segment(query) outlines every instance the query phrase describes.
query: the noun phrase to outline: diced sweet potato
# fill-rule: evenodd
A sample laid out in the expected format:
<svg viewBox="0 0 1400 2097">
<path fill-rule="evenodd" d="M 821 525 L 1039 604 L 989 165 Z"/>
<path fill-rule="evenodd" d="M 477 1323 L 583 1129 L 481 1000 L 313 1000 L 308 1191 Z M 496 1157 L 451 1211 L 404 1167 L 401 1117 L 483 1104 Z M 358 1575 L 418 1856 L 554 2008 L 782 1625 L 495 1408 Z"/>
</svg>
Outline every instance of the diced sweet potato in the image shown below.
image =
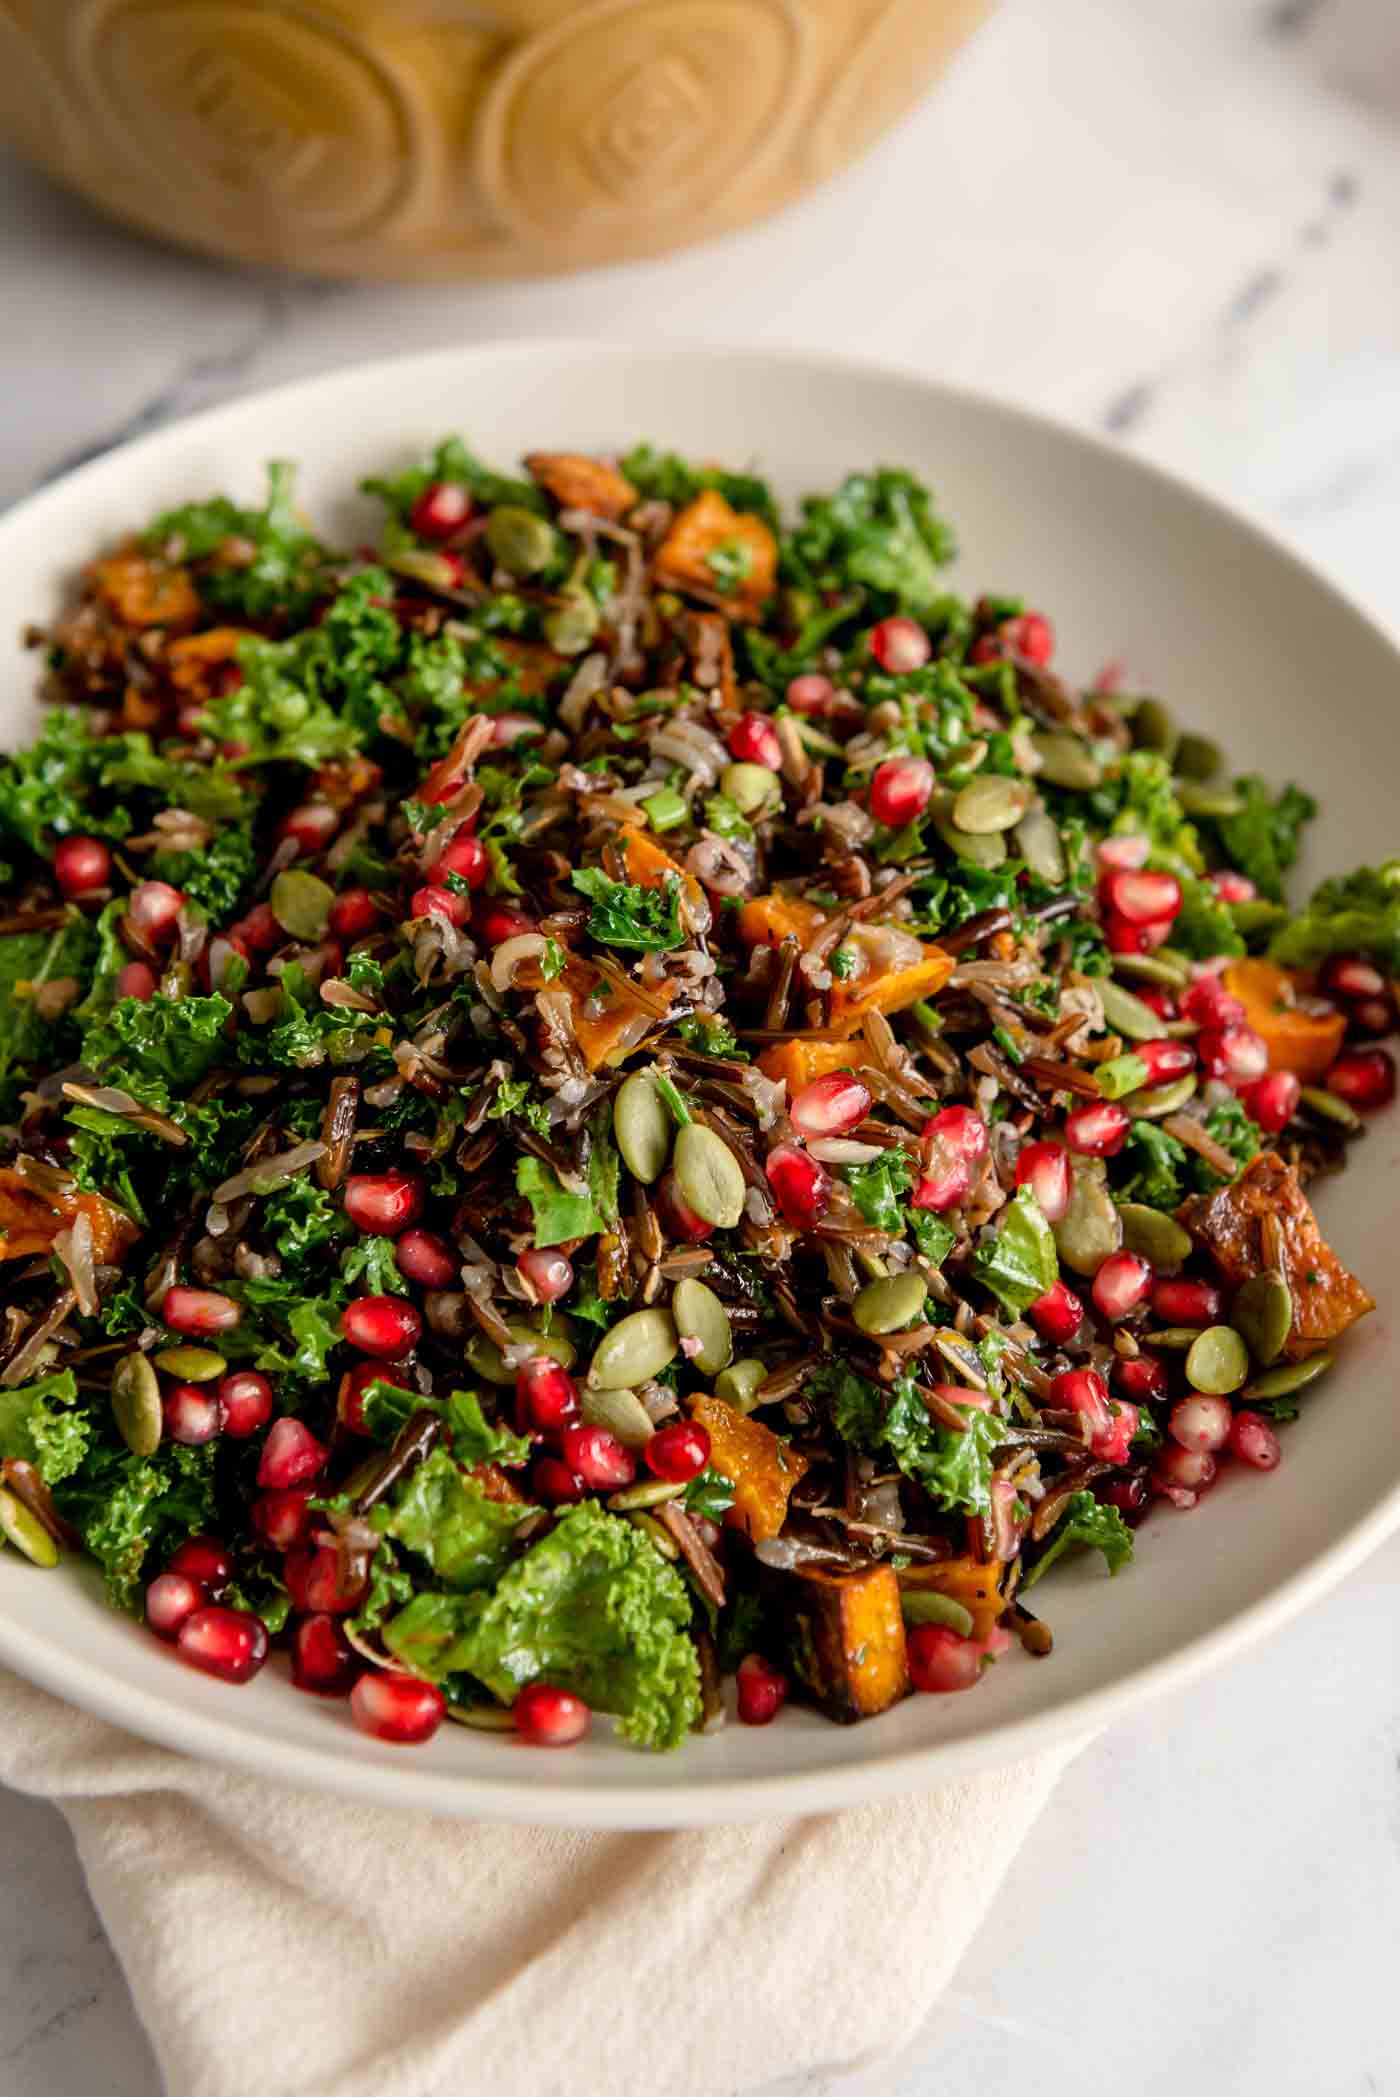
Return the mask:
<svg viewBox="0 0 1400 2097">
<path fill-rule="evenodd" d="M 833 1720 L 850 1722 L 877 1714 L 901 1699 L 909 1689 L 906 1641 L 897 1575 L 890 1566 L 879 1565 L 858 1571 L 846 1572 L 811 1569 L 769 1575 L 765 1583 L 784 1626 L 788 1658 L 799 1687 Z"/>
<path fill-rule="evenodd" d="M 1283 1351 L 1287 1359 L 1301 1359 L 1324 1348 L 1375 1305 L 1371 1296 L 1328 1247 L 1293 1169 L 1272 1151 L 1259 1154 L 1234 1183 L 1184 1203 L 1177 1216 L 1198 1243 L 1211 1254 L 1227 1283 L 1238 1285 L 1270 1265 L 1262 1240 L 1263 1219 L 1273 1216 L 1280 1230 L 1280 1265 L 1293 1297 L 1294 1323 Z"/>
<path fill-rule="evenodd" d="M 98 594 L 123 624 L 136 630 L 156 626 L 186 627 L 196 619 L 201 606 L 188 572 L 133 551 L 114 555 L 95 563 L 93 572 Z"/>
<path fill-rule="evenodd" d="M 762 943 L 777 946 L 790 933 L 805 943 L 815 928 L 824 921 L 825 913 L 817 906 L 797 897 L 774 891 L 751 898 L 742 905 L 737 915 L 737 928 L 740 939 L 750 948 Z"/>
<path fill-rule="evenodd" d="M 754 617 L 774 591 L 777 568 L 777 542 L 762 518 L 735 510 L 717 490 L 707 489 L 676 515 L 654 561 L 654 572 L 657 583 L 682 589 L 697 588 L 723 599 L 725 606 L 743 617 Z M 730 548 L 740 548 L 748 559 L 748 568 L 731 592 L 723 584 L 724 566 L 711 567 L 710 556 Z"/>
<path fill-rule="evenodd" d="M 602 461 L 581 455 L 536 453 L 526 456 L 525 464 L 532 476 L 561 507 L 582 510 L 614 521 L 624 515 L 638 500 L 637 491 L 616 468 Z"/>
<path fill-rule="evenodd" d="M 683 870 L 654 839 L 637 829 L 629 828 L 623 832 L 621 840 L 625 880 L 634 885 L 650 889 L 662 887 L 670 875 L 684 880 Z"/>
<path fill-rule="evenodd" d="M 240 646 L 249 636 L 241 629 L 224 626 L 181 637 L 171 642 L 166 651 L 166 660 L 171 680 L 177 690 L 193 698 L 210 697 L 216 689 L 216 673 L 235 660 Z"/>
<path fill-rule="evenodd" d="M 955 958 L 933 944 L 924 944 L 922 960 L 911 965 L 849 983 L 834 982 L 831 995 L 831 1018 L 833 1030 L 846 1035 L 858 1031 L 868 1011 L 875 1010 L 889 1016 L 918 1001 L 936 995 L 948 981 L 956 965 Z"/>
<path fill-rule="evenodd" d="M 622 993 L 585 959 L 571 953 L 561 974 L 547 984 L 537 961 L 523 963 L 516 972 L 515 985 L 525 990 L 559 989 L 569 996 L 575 1037 L 590 1072 L 612 1061 L 622 1045 L 622 1053 L 626 1053 L 626 1037 L 630 1024 L 642 1007 Z M 675 985 L 665 981 L 648 989 L 648 998 L 670 1004 L 674 1001 Z"/>
<path fill-rule="evenodd" d="M 691 1417 L 711 1435 L 710 1464 L 732 1482 L 735 1500 L 724 1518 L 732 1526 L 742 1529 L 755 1544 L 778 1536 L 786 1518 L 789 1495 L 809 1467 L 808 1460 L 760 1422 L 715 1396 L 700 1396 L 691 1403 Z"/>
<path fill-rule="evenodd" d="M 0 1261 L 49 1253 L 56 1238 L 82 1214 L 87 1216 L 91 1229 L 94 1260 L 98 1264 L 116 1264 L 139 1233 L 131 1219 L 100 1195 L 90 1193 L 52 1194 L 39 1190 L 15 1168 L 0 1168 Z"/>
<path fill-rule="evenodd" d="M 1305 1083 L 1314 1083 L 1325 1074 L 1340 1051 L 1347 1023 L 1341 1011 L 1314 1015 L 1299 1008 L 1296 1002 L 1300 986 L 1297 975 L 1261 958 L 1232 961 L 1223 972 L 1223 988 L 1245 1005 L 1248 1023 L 1267 1043 L 1273 1068 L 1291 1071 Z"/>
<path fill-rule="evenodd" d="M 1005 1568 L 999 1563 L 983 1564 L 969 1557 L 960 1557 L 930 1564 L 917 1564 L 901 1569 L 898 1575 L 900 1587 L 934 1592 L 960 1603 L 973 1618 L 972 1638 L 979 1640 L 987 1638 L 996 1626 L 1005 1606 L 1000 1590 L 1000 1581 Z"/>
<path fill-rule="evenodd" d="M 789 1099 L 813 1080 L 840 1070 L 856 1071 L 873 1064 L 874 1060 L 864 1040 L 856 1036 L 851 1038 L 820 1037 L 792 1038 L 765 1049 L 757 1059 L 760 1070 L 773 1081 L 787 1081 Z"/>
</svg>

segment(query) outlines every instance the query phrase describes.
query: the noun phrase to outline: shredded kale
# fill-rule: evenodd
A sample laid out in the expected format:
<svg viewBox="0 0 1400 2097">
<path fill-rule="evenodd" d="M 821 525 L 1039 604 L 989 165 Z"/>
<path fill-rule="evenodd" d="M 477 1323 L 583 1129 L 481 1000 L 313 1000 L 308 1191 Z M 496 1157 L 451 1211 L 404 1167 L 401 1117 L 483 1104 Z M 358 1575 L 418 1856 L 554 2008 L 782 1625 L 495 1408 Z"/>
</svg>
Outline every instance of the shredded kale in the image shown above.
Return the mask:
<svg viewBox="0 0 1400 2097">
<path fill-rule="evenodd" d="M 325 551 L 299 518 L 293 504 L 295 466 L 279 461 L 269 463 L 267 500 L 261 509 L 242 508 L 223 495 L 169 511 L 155 521 L 144 536 L 147 548 L 159 552 L 178 542 L 178 558 L 198 564 L 196 583 L 201 596 L 216 609 L 253 619 L 279 616 L 292 622 L 307 615 L 319 592 L 317 570 Z M 242 542 L 237 560 L 217 558 L 228 541 Z"/>
<path fill-rule="evenodd" d="M 804 1394 L 828 1399 L 837 1434 L 869 1454 L 891 1457 L 902 1472 L 925 1488 L 935 1505 L 945 1512 L 984 1512 L 990 1508 L 991 1453 L 1004 1436 L 1004 1422 L 991 1412 L 969 1408 L 967 1429 L 959 1433 L 935 1421 L 921 1401 L 914 1376 L 905 1373 L 887 1390 L 838 1362 L 823 1362 L 807 1377 Z"/>
<path fill-rule="evenodd" d="M 34 1464 L 51 1488 L 81 1469 L 94 1437 L 91 1416 L 79 1407 L 76 1381 L 72 1371 L 62 1371 L 21 1387 L 0 1391 L 0 1458 L 20 1459 Z"/>
<path fill-rule="evenodd" d="M 1227 861 L 1254 882 L 1261 895 L 1276 902 L 1283 901 L 1283 878 L 1297 860 L 1302 828 L 1316 816 L 1317 805 L 1313 798 L 1292 783 L 1275 796 L 1260 775 L 1244 775 L 1234 780 L 1234 791 L 1244 804 L 1237 814 L 1216 819 L 1216 826 Z"/>
<path fill-rule="evenodd" d="M 975 1251 L 971 1264 L 974 1273 L 1012 1315 L 1017 1317 L 1051 1288 L 1058 1276 L 1058 1258 L 1053 1234 L 1030 1187 L 1022 1187 L 1002 1212 L 1002 1220 L 993 1238 Z"/>
<path fill-rule="evenodd" d="M 916 1175 L 909 1153 L 901 1147 L 892 1146 L 875 1159 L 866 1163 L 844 1168 L 842 1175 L 850 1189 L 853 1201 L 864 1218 L 875 1227 L 898 1236 L 904 1229 L 901 1197 L 911 1191 Z"/>
<path fill-rule="evenodd" d="M 1288 967 L 1315 968 L 1332 955 L 1342 953 L 1362 954 L 1374 960 L 1390 975 L 1400 975 L 1400 860 L 1398 856 L 1342 877 L 1332 877 L 1320 883 L 1302 914 L 1283 926 L 1270 941 L 1269 957 Z"/>
<path fill-rule="evenodd" d="M 605 1228 L 605 1221 L 596 1208 L 591 1194 L 578 1194 L 565 1191 L 552 1167 L 530 1154 L 523 1154 L 516 1160 L 515 1179 L 517 1191 L 529 1201 L 533 1216 L 533 1239 L 536 1247 L 543 1248 L 600 1232 Z"/>
<path fill-rule="evenodd" d="M 685 942 L 679 919 L 679 882 L 672 877 L 664 887 L 646 888 L 610 879 L 600 868 L 574 869 L 571 884 L 588 898 L 592 905 L 588 921 L 589 935 L 605 944 L 642 951 L 669 951 Z"/>
<path fill-rule="evenodd" d="M 950 528 L 935 512 L 929 491 L 913 476 L 898 469 L 881 469 L 871 474 L 851 474 L 831 496 L 806 498 L 802 506 L 802 521 L 789 543 L 788 552 L 799 577 L 820 589 L 862 587 L 872 592 L 879 605 L 920 618 L 934 619 L 944 611 L 948 598 L 940 573 L 957 551 Z"/>
<path fill-rule="evenodd" d="M 1117 1508 L 1098 1503 L 1089 1491 L 1079 1491 L 1072 1495 L 1050 1541 L 1022 1580 L 1021 1592 L 1027 1594 L 1067 1550 L 1077 1546 L 1094 1548 L 1102 1552 L 1110 1577 L 1133 1559 L 1133 1537 Z"/>
<path fill-rule="evenodd" d="M 635 446 L 620 462 L 621 471 L 644 498 L 663 501 L 681 509 L 707 489 L 717 490 L 734 510 L 758 514 L 771 524 L 777 524 L 777 512 L 768 484 L 753 476 L 733 473 L 715 467 L 694 465 L 672 452 L 658 452 L 649 443 Z"/>
</svg>

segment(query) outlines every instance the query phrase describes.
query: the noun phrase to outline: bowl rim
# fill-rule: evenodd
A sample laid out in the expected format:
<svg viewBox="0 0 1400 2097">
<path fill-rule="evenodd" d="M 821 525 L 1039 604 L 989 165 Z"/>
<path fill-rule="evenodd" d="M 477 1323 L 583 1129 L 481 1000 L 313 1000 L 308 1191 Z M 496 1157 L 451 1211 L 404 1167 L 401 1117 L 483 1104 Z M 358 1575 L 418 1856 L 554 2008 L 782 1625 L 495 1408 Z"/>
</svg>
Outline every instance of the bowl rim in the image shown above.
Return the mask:
<svg viewBox="0 0 1400 2097">
<path fill-rule="evenodd" d="M 0 1659 L 42 1689 L 162 1746 L 297 1788 L 458 1817 L 598 1829 L 632 1829 L 732 1824 L 774 1815 L 848 1809 L 881 1798 L 961 1779 L 990 1766 L 1085 1742 L 1120 1713 L 1188 1683 L 1281 1626 L 1344 1579 L 1400 1525 L 1399 1475 L 1372 1508 L 1257 1600 L 1172 1650 L 1045 1710 L 1010 1717 L 972 1735 L 883 1751 L 872 1735 L 868 1755 L 821 1769 L 670 1784 L 663 1788 L 559 1782 L 540 1789 L 506 1769 L 490 1777 L 325 1753 L 181 1706 L 179 1701 L 109 1675 L 97 1661 L 68 1653 L 0 1615 Z M 821 349 L 673 339 L 658 333 L 637 339 L 541 334 L 396 353 L 252 390 L 109 448 L 41 484 L 0 513 L 0 537 L 46 528 L 46 512 L 111 472 L 113 459 L 131 460 L 220 433 L 267 411 L 396 381 L 411 405 L 413 376 L 484 363 L 508 366 L 529 359 L 653 360 L 785 368 L 795 375 L 838 376 L 1002 420 L 1124 469 L 1243 537 L 1368 632 L 1400 669 L 1398 632 L 1304 557 L 1274 528 L 1160 463 L 1138 457 L 1107 437 L 991 391 L 944 381 L 871 357 Z"/>
</svg>

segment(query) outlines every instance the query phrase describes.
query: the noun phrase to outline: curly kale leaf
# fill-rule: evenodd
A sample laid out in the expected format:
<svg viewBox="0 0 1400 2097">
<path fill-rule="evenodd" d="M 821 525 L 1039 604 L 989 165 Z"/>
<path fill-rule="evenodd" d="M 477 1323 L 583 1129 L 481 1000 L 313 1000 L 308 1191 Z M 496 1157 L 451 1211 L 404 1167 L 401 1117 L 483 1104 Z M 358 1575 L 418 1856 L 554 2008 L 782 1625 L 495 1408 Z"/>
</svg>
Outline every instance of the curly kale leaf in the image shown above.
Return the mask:
<svg viewBox="0 0 1400 2097">
<path fill-rule="evenodd" d="M 304 617 L 320 592 L 318 568 L 326 552 L 298 515 L 292 502 L 296 468 L 288 462 L 272 461 L 267 467 L 268 495 L 262 508 L 241 507 L 225 495 L 173 509 L 156 519 L 144 536 L 148 550 L 166 550 L 178 541 L 178 558 L 199 565 L 195 584 L 206 603 L 221 611 L 253 619 L 284 618 L 292 622 Z M 237 562 L 214 558 L 229 541 L 243 542 Z"/>
<path fill-rule="evenodd" d="M 942 1512 L 982 1512 L 990 1507 L 991 1452 L 1003 1438 L 1004 1424 L 995 1414 L 969 1408 L 967 1429 L 959 1433 L 934 1420 L 921 1401 L 913 1375 L 903 1375 L 887 1390 L 838 1362 L 821 1363 L 808 1379 L 804 1392 L 828 1399 L 834 1426 L 841 1437 L 868 1454 L 891 1457 L 903 1473 L 923 1486 Z"/>
<path fill-rule="evenodd" d="M 936 620 L 944 610 L 947 594 L 939 571 L 951 561 L 957 549 L 950 528 L 935 512 L 929 491 L 913 476 L 898 469 L 880 469 L 872 473 L 850 475 L 831 496 L 806 498 L 802 506 L 802 521 L 789 542 L 788 554 L 799 575 L 823 589 L 863 586 L 883 604 L 923 620 Z"/>
<path fill-rule="evenodd" d="M 1042 1552 L 1021 1583 L 1021 1594 L 1027 1594 L 1068 1549 L 1078 1546 L 1096 1548 L 1102 1553 L 1110 1576 L 1114 1575 L 1133 1559 L 1133 1537 L 1117 1508 L 1098 1503 L 1089 1491 L 1081 1491 L 1072 1495 L 1046 1549 Z"/>
</svg>

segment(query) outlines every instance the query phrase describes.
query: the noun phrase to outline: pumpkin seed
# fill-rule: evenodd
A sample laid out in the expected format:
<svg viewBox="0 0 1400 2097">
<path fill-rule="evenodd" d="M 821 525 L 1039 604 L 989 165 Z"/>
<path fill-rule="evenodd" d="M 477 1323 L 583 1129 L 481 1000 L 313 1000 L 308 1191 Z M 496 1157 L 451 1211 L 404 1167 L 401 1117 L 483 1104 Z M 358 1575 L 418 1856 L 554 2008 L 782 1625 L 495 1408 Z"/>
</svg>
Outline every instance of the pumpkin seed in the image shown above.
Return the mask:
<svg viewBox="0 0 1400 2097">
<path fill-rule="evenodd" d="M 1291 1292 L 1282 1274 L 1275 1270 L 1265 1270 L 1247 1280 L 1237 1291 L 1231 1307 L 1232 1323 L 1245 1340 L 1255 1361 L 1265 1368 L 1277 1361 L 1292 1328 L 1294 1311 Z"/>
<path fill-rule="evenodd" d="M 1191 733 L 1182 734 L 1176 750 L 1174 764 L 1179 777 L 1197 781 L 1206 781 L 1218 774 L 1223 762 L 1223 753 L 1219 745 L 1210 739 Z"/>
<path fill-rule="evenodd" d="M 32 1563 L 45 1569 L 58 1565 L 60 1554 L 55 1540 L 31 1512 L 8 1490 L 0 1487 L 0 1533 Z"/>
<path fill-rule="evenodd" d="M 124 1442 L 134 1454 L 143 1457 L 153 1455 L 161 1442 L 162 1424 L 161 1394 L 156 1372 L 148 1358 L 140 1352 L 130 1352 L 117 1363 L 112 1376 L 110 1391 L 114 1419 Z"/>
<path fill-rule="evenodd" d="M 1245 805 L 1239 796 L 1224 788 L 1215 788 L 1189 780 L 1178 780 L 1176 784 L 1176 796 L 1183 810 L 1192 817 L 1224 819 L 1239 814 Z"/>
<path fill-rule="evenodd" d="M 1161 1038 L 1162 1020 L 1151 1008 L 1110 978 L 1099 978 L 1096 984 L 1105 1019 L 1112 1030 L 1130 1040 L 1144 1040 Z"/>
<path fill-rule="evenodd" d="M 1248 1385 L 1242 1396 L 1250 1402 L 1276 1399 L 1287 1396 L 1308 1386 L 1333 1366 L 1334 1356 L 1329 1352 L 1323 1352 L 1298 1361 L 1283 1363 L 1268 1370 Z"/>
<path fill-rule="evenodd" d="M 934 797 L 929 806 L 929 813 L 942 840 L 958 857 L 970 863 L 990 869 L 1002 865 L 1007 855 L 1004 837 L 999 833 L 978 834 L 964 831 L 953 821 L 951 797 L 945 793 Z"/>
<path fill-rule="evenodd" d="M 486 544 L 495 562 L 514 576 L 524 576 L 542 571 L 553 560 L 556 548 L 556 533 L 548 522 L 533 512 L 515 505 L 502 505 L 490 511 L 484 534 Z"/>
<path fill-rule="evenodd" d="M 953 804 L 952 819 L 961 831 L 977 835 L 999 834 L 1015 826 L 1028 809 L 1032 796 L 1032 789 L 1026 780 L 998 774 L 982 774 L 970 781 L 958 794 Z"/>
<path fill-rule="evenodd" d="M 1057 886 L 1063 883 L 1067 871 L 1065 857 L 1058 827 L 1042 804 L 1035 802 L 1029 806 L 1013 832 L 1013 843 L 1031 872 L 1040 879 Z"/>
<path fill-rule="evenodd" d="M 1205 1329 L 1198 1334 L 1186 1356 L 1185 1369 L 1188 1380 L 1195 1390 L 1205 1394 L 1223 1396 L 1238 1390 L 1248 1378 L 1250 1366 L 1248 1350 L 1240 1334 L 1230 1326 L 1216 1325 Z"/>
<path fill-rule="evenodd" d="M 1100 1161 L 1077 1160 L 1073 1161 L 1070 1201 L 1063 1217 L 1052 1227 L 1060 1259 L 1077 1274 L 1093 1277 L 1105 1258 L 1120 1248 L 1123 1235 L 1122 1219 L 1106 1187 L 1103 1167 Z"/>
<path fill-rule="evenodd" d="M 744 1412 L 753 1411 L 755 1395 L 768 1376 L 768 1366 L 757 1358 L 742 1358 L 723 1370 L 715 1381 L 715 1395 Z"/>
<path fill-rule="evenodd" d="M 1200 1327 L 1170 1327 L 1144 1333 L 1142 1338 L 1147 1347 L 1169 1351 L 1185 1352 L 1192 1346 L 1199 1335 Z"/>
<path fill-rule="evenodd" d="M 186 1382 L 201 1383 L 212 1381 L 222 1376 L 228 1367 L 225 1357 L 212 1350 L 189 1346 L 177 1346 L 156 1352 L 152 1358 L 157 1368 Z"/>
<path fill-rule="evenodd" d="M 1089 791 L 1102 783 L 1103 767 L 1088 744 L 1078 737 L 1066 731 L 1046 731 L 1032 734 L 1032 745 L 1040 761 L 1038 776 L 1054 786 Z"/>
<path fill-rule="evenodd" d="M 1248 942 L 1257 934 L 1271 933 L 1288 921 L 1289 913 L 1284 906 L 1260 897 L 1230 904 L 1229 909 L 1235 928 Z"/>
<path fill-rule="evenodd" d="M 1184 987 L 1190 981 L 1190 967 L 1186 958 L 1162 948 L 1151 954 L 1113 954 L 1110 959 L 1114 973 L 1128 978 L 1178 988 Z"/>
<path fill-rule="evenodd" d="M 932 1589 L 916 1588 L 902 1588 L 900 1594 L 901 1609 L 905 1623 L 934 1623 L 946 1626 L 962 1637 L 970 1636 L 974 1626 L 974 1620 L 970 1612 L 959 1602 Z"/>
<path fill-rule="evenodd" d="M 626 1513 L 656 1506 L 681 1497 L 686 1489 L 685 1484 L 656 1479 L 640 1481 L 613 1494 L 606 1501 L 607 1509 L 617 1513 Z"/>
<path fill-rule="evenodd" d="M 744 815 L 751 815 L 768 806 L 775 806 L 781 798 L 781 781 L 779 775 L 768 767 L 755 763 L 741 762 L 728 765 L 720 775 L 720 789 Z"/>
<path fill-rule="evenodd" d="M 423 549 L 411 548 L 383 559 L 383 565 L 393 573 L 434 589 L 460 592 L 461 568 L 447 555 Z"/>
<path fill-rule="evenodd" d="M 1143 1088 L 1128 1095 L 1123 1102 L 1124 1107 L 1135 1118 L 1159 1120 L 1176 1112 L 1194 1096 L 1198 1082 L 1196 1074 L 1189 1073 L 1179 1079 L 1160 1086 Z"/>
<path fill-rule="evenodd" d="M 613 1110 L 613 1135 L 623 1162 L 636 1179 L 648 1186 L 658 1179 L 665 1167 L 671 1150 L 673 1121 L 650 1072 L 638 1070 L 626 1078 L 615 1096 Z"/>
<path fill-rule="evenodd" d="M 719 1228 L 732 1229 L 740 1222 L 744 1207 L 746 1184 L 742 1170 L 723 1138 L 702 1123 L 691 1123 L 677 1133 L 672 1160 L 678 1193 L 687 1205 L 703 1220 Z"/>
<path fill-rule="evenodd" d="M 516 1729 L 513 1711 L 493 1705 L 481 1704 L 461 1705 L 448 1700 L 444 1714 L 449 1720 L 471 1729 L 493 1732 L 512 1732 Z"/>
<path fill-rule="evenodd" d="M 870 1282 L 861 1289 L 854 1299 L 851 1315 L 861 1331 L 873 1335 L 896 1332 L 909 1326 L 923 1309 L 927 1294 L 926 1280 L 918 1270 L 910 1269 L 901 1274 Z"/>
<path fill-rule="evenodd" d="M 1323 1088 L 1303 1087 L 1300 1091 L 1300 1103 L 1321 1118 L 1329 1120 L 1351 1133 L 1360 1133 L 1364 1126 L 1362 1118 L 1348 1102 Z"/>
<path fill-rule="evenodd" d="M 485 1380 L 494 1384 L 514 1385 L 517 1371 L 506 1364 L 500 1349 L 486 1334 L 478 1331 L 467 1342 L 464 1352 L 467 1363 Z M 509 1330 L 513 1340 L 530 1346 L 535 1353 L 549 1357 L 566 1370 L 571 1369 L 577 1358 L 577 1351 L 571 1340 L 558 1330 L 543 1332 L 523 1323 L 510 1323 Z"/>
<path fill-rule="evenodd" d="M 646 1534 L 653 1545 L 664 1558 L 676 1562 L 679 1558 L 679 1548 L 667 1529 L 652 1515 L 644 1510 L 634 1510 L 625 1518 Z"/>
<path fill-rule="evenodd" d="M 728 1313 L 718 1296 L 702 1281 L 689 1277 L 677 1283 L 672 1296 L 672 1312 L 681 1341 L 689 1339 L 700 1343 L 688 1356 L 694 1367 L 704 1376 L 715 1376 L 727 1367 L 733 1356 L 732 1330 Z"/>
<path fill-rule="evenodd" d="M 595 600 L 584 590 L 567 593 L 563 602 L 549 610 L 541 621 L 542 632 L 550 647 L 562 656 L 576 656 L 585 652 L 598 632 L 601 614 Z"/>
<path fill-rule="evenodd" d="M 1170 756 L 1177 745 L 1178 731 L 1172 715 L 1163 703 L 1149 696 L 1140 700 L 1131 718 L 1132 739 L 1135 748 L 1149 750 Z"/>
<path fill-rule="evenodd" d="M 1189 1234 L 1173 1217 L 1145 1204 L 1126 1202 L 1118 1206 L 1123 1229 L 1123 1244 L 1126 1249 L 1149 1261 L 1153 1267 L 1164 1273 L 1176 1273 L 1192 1250 L 1192 1241 Z"/>
<path fill-rule="evenodd" d="M 633 1390 L 625 1386 L 607 1389 L 591 1389 L 585 1386 L 580 1395 L 581 1412 L 587 1424 L 604 1428 L 610 1432 L 627 1448 L 635 1451 L 644 1449 L 655 1433 L 655 1426 L 645 1406 Z"/>
<path fill-rule="evenodd" d="M 294 938 L 311 941 L 320 939 L 325 932 L 335 893 L 329 885 L 311 873 L 294 868 L 278 873 L 269 890 L 269 902 L 274 916 L 285 931 Z"/>
<path fill-rule="evenodd" d="M 588 1384 L 594 1388 L 616 1389 L 635 1386 L 656 1376 L 674 1359 L 678 1346 L 678 1336 L 671 1310 L 652 1306 L 625 1316 L 604 1336 L 594 1354 L 588 1370 Z"/>
</svg>

